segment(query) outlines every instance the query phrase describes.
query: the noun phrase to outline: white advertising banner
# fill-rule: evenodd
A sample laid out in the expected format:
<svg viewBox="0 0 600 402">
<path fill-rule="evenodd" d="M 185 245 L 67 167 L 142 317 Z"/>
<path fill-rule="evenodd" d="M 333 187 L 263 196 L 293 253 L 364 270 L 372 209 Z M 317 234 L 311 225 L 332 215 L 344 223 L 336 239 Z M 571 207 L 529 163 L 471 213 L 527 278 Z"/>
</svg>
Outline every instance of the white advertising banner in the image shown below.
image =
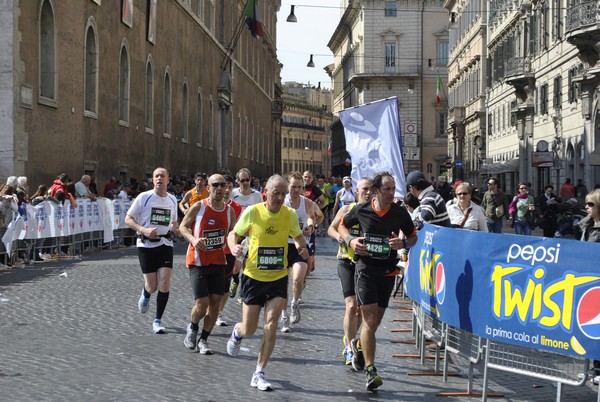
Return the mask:
<svg viewBox="0 0 600 402">
<path fill-rule="evenodd" d="M 394 176 L 396 184 L 396 198 L 402 198 L 406 192 L 405 177 L 403 164 L 401 136 L 397 97 L 392 97 L 341 111 L 340 118 L 344 128 L 347 152 L 351 155 L 352 165 L 351 176 L 355 185 L 362 176 L 372 178 L 378 173 L 386 171 Z"/>
</svg>

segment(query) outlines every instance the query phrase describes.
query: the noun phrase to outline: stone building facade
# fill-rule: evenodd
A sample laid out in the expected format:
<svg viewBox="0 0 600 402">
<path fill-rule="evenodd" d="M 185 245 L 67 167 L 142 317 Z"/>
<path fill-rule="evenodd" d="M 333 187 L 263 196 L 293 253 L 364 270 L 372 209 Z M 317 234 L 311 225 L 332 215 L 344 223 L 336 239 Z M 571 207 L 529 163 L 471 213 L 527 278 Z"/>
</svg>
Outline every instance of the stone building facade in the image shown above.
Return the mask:
<svg viewBox="0 0 600 402">
<path fill-rule="evenodd" d="M 330 128 L 332 122 L 331 103 L 331 91 L 317 87 L 287 81 L 283 86 L 283 94 L 284 106 L 281 131 L 282 139 L 282 170 L 284 174 L 294 171 L 303 172 L 310 169 L 315 175 L 329 176 L 331 169 L 330 158 L 328 152 L 328 148 L 331 135 Z"/>
<path fill-rule="evenodd" d="M 436 95 L 438 76 L 442 81 L 442 87 L 446 86 L 446 68 L 448 53 L 447 12 L 442 8 L 443 2 L 412 0 L 404 1 L 359 0 L 341 3 L 347 6 L 328 44 L 334 55 L 334 64 L 328 68 L 333 82 L 333 114 L 347 108 L 394 96 L 398 97 L 404 157 L 404 171 L 421 170 L 430 178 L 445 174 L 447 156 L 447 112 L 446 93 L 441 93 L 442 103 L 438 105 Z M 344 174 L 350 171 L 342 126 L 337 120 L 332 127 L 333 145 L 332 168 L 335 174 Z"/>
<path fill-rule="evenodd" d="M 243 21 L 245 1 L 239 0 L 34 0 L 1 2 L 0 18 L 3 22 L 0 37 L 1 68 L 0 73 L 0 175 L 27 175 L 31 186 L 51 183 L 57 174 L 65 172 L 75 179 L 85 172 L 96 175 L 100 185 L 111 176 L 141 178 L 150 175 L 156 166 L 164 166 L 175 174 L 193 175 L 196 171 L 236 170 L 248 166 L 257 176 L 266 176 L 280 167 L 280 68 L 276 55 L 276 14 L 281 5 L 279 0 L 259 1 L 265 36 L 253 38 Z"/>
<path fill-rule="evenodd" d="M 456 23 L 452 25 L 450 39 L 450 91 L 461 95 L 450 96 L 450 130 L 462 127 L 464 136 L 458 135 L 451 138 L 450 148 L 454 150 L 454 157 L 462 157 L 469 170 L 456 171 L 457 176 L 475 182 L 482 181 L 489 175 L 498 176 L 505 191 L 515 193 L 518 182 L 531 182 L 537 194 L 548 184 L 552 184 L 557 190 L 568 177 L 574 182 L 581 178 L 590 190 L 600 181 L 600 131 L 598 127 L 598 56 L 597 45 L 600 41 L 596 1 L 570 2 L 566 0 L 540 1 L 458 1 L 448 0 L 445 5 Z M 460 89 L 463 77 L 472 70 L 477 72 L 464 91 Z M 468 116 L 476 113 L 479 120 L 472 128 Z"/>
</svg>

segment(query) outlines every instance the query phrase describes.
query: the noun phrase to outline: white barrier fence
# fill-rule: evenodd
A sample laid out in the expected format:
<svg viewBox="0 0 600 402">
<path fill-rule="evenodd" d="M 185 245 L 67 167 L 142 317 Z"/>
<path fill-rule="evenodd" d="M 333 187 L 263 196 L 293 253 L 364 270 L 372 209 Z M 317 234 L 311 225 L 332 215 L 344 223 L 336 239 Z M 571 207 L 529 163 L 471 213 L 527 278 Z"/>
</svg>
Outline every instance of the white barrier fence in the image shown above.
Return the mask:
<svg viewBox="0 0 600 402">
<path fill-rule="evenodd" d="M 104 243 L 111 243 L 114 239 L 114 234 L 129 227 L 125 224 L 125 215 L 131 204 L 131 200 L 118 200 L 100 199 L 93 201 L 86 199 L 77 199 L 78 206 L 74 207 L 69 203 L 64 204 L 45 201 L 35 206 L 26 204 L 26 214 L 13 213 L 13 217 L 2 237 L 2 242 L 9 256 L 13 253 L 15 245 L 20 241 L 29 241 L 58 238 L 79 237 L 83 238 L 83 235 L 99 232 L 103 235 L 96 238 L 102 238 Z"/>
</svg>

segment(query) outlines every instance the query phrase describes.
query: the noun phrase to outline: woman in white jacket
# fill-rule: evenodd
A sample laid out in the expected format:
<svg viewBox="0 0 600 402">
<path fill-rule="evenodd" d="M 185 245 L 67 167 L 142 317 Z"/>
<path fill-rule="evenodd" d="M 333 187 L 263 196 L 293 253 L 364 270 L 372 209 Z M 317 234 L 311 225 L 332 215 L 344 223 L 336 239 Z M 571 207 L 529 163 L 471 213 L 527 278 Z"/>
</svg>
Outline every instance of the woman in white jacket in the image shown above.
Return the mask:
<svg viewBox="0 0 600 402">
<path fill-rule="evenodd" d="M 488 232 L 487 220 L 485 216 L 485 211 L 471 200 L 472 194 L 472 190 L 470 184 L 462 181 L 455 189 L 455 199 L 449 201 L 446 205 L 452 228 L 453 227 L 479 231 Z"/>
</svg>

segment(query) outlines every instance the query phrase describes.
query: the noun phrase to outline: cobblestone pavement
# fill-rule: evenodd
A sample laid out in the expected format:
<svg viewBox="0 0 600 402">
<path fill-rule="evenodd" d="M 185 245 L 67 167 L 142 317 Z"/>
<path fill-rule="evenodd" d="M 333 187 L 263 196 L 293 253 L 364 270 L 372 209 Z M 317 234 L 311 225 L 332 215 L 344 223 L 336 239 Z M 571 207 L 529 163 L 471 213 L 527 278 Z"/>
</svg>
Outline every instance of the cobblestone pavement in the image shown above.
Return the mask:
<svg viewBox="0 0 600 402">
<path fill-rule="evenodd" d="M 436 396 L 439 391 L 467 391 L 466 378 L 452 377 L 445 384 L 440 376 L 412 376 L 407 373 L 433 370 L 433 362 L 428 359 L 422 365 L 419 359 L 395 358 L 393 354 L 416 353 L 415 346 L 391 342 L 412 339 L 410 333 L 397 330 L 410 328 L 410 323 L 398 321 L 411 316 L 402 310 L 408 306 L 396 300 L 391 305 L 378 332 L 377 366 L 384 383 L 376 394 L 365 391 L 364 373 L 354 373 L 341 362 L 343 302 L 335 267 L 335 244 L 328 238 L 318 238 L 317 269 L 308 279 L 301 309 L 302 321 L 294 326 L 289 334 L 278 333 L 276 348 L 266 370 L 266 377 L 276 389 L 272 392 L 262 392 L 248 386 L 255 366 L 261 331 L 243 341 L 241 354 L 234 359 L 226 354 L 226 343 L 234 321 L 241 317 L 241 308 L 233 299 L 227 303 L 225 315 L 231 324 L 227 327 L 216 327 L 208 341 L 215 355 L 205 356 L 189 352 L 182 343 L 193 302 L 184 261 L 184 243 L 176 244 L 176 257 L 169 303 L 162 322 L 168 327 L 165 335 L 152 335 L 151 326 L 156 298 L 152 297 L 149 314 L 141 315 L 136 308 L 142 281 L 135 248 L 108 250 L 87 255 L 80 260 L 63 260 L 0 272 L 0 400 L 137 400 L 251 401 L 258 400 L 302 401 L 378 400 L 389 401 L 433 401 L 450 399 Z M 556 389 L 549 382 L 491 370 L 490 392 L 505 394 L 501 400 L 518 401 L 547 401 L 556 399 Z M 596 386 L 589 385 L 582 387 L 563 387 L 563 400 L 586 401 L 596 400 Z M 475 391 L 481 391 L 482 376 L 475 377 Z M 453 400 L 481 400 L 477 397 L 460 397 Z M 484 373 L 481 365 L 476 367 L 476 373 Z"/>
</svg>

